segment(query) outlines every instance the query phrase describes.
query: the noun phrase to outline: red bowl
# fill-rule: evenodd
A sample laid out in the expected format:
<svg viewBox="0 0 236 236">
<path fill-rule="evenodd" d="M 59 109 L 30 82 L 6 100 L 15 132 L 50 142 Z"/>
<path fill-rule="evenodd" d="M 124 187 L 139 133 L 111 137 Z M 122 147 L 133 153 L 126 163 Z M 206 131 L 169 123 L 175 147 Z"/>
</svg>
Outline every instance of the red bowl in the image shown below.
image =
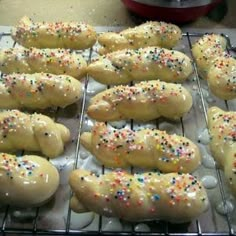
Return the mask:
<svg viewBox="0 0 236 236">
<path fill-rule="evenodd" d="M 205 15 L 211 10 L 218 4 L 223 0 L 216 0 L 213 2 L 209 4 L 201 6 L 193 7 L 180 8 L 164 7 L 154 5 L 150 5 L 138 2 L 131 0 L 122 0 L 122 1 L 128 9 L 137 14 L 145 18 L 151 19 L 154 20 L 161 20 L 169 22 L 183 23 L 193 21 L 202 16 Z"/>
</svg>

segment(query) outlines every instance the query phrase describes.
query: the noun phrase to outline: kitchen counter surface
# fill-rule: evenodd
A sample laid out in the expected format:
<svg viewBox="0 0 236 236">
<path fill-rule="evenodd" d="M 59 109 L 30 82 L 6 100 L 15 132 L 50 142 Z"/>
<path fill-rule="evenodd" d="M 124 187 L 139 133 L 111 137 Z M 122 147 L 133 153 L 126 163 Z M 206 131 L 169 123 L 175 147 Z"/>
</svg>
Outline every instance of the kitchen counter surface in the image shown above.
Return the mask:
<svg viewBox="0 0 236 236">
<path fill-rule="evenodd" d="M 139 18 L 130 13 L 124 6 L 120 0 L 46 0 L 0 0 L 0 25 L 15 25 L 20 18 L 24 15 L 29 16 L 36 21 L 57 21 L 59 20 L 68 21 L 72 20 L 77 21 L 83 21 L 96 26 L 132 26 L 140 23 L 145 20 Z M 200 18 L 194 22 L 184 25 L 183 27 L 203 28 L 236 28 L 236 18 L 235 14 L 236 4 L 236 0 L 226 0 L 223 4 L 207 16 Z"/>
</svg>

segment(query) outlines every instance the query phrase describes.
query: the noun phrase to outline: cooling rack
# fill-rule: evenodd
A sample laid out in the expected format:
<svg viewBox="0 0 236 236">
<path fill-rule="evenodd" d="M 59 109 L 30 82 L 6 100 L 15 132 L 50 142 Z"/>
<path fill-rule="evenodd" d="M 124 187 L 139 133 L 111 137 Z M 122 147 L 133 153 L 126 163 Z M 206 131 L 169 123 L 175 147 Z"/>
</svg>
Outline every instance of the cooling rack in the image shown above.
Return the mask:
<svg viewBox="0 0 236 236">
<path fill-rule="evenodd" d="M 212 187 L 207 189 L 210 202 L 210 206 L 207 212 L 203 213 L 199 218 L 187 224 L 171 224 L 167 222 L 159 221 L 130 223 L 120 221 L 119 219 L 103 217 L 93 213 L 74 214 L 69 207 L 69 200 L 71 196 L 70 188 L 67 183 L 70 171 L 76 168 L 80 167 L 88 169 L 94 172 L 103 173 L 110 171 L 99 164 L 80 144 L 80 136 L 82 132 L 90 130 L 94 121 L 89 119 L 86 113 L 86 109 L 90 98 L 107 87 L 96 82 L 87 76 L 82 82 L 84 87 L 84 91 L 82 99 L 78 102 L 64 109 L 49 109 L 43 112 L 59 122 L 64 124 L 71 130 L 72 136 L 72 141 L 67 146 L 63 155 L 51 161 L 59 170 L 61 178 L 60 186 L 56 194 L 54 199 L 44 206 L 32 209 L 17 209 L 7 206 L 0 206 L 0 234 L 5 235 L 30 235 L 34 234 L 43 235 L 157 235 L 184 236 L 211 235 L 217 236 L 224 235 L 236 235 L 236 200 L 231 196 L 226 184 L 223 174 L 210 158 L 207 142 L 206 128 L 207 124 L 207 108 L 215 105 L 225 110 L 231 110 L 236 111 L 236 101 L 230 101 L 226 102 L 214 97 L 208 89 L 206 82 L 199 78 L 198 72 L 194 62 L 194 75 L 183 85 L 191 92 L 194 101 L 193 107 L 189 113 L 178 121 L 173 122 L 160 119 L 147 123 L 139 123 L 132 120 L 128 121 L 116 122 L 108 123 L 108 126 L 117 128 L 128 127 L 134 130 L 141 127 L 148 127 L 166 130 L 170 133 L 175 133 L 186 136 L 199 145 L 203 158 L 203 165 L 193 174 L 200 179 L 209 176 L 214 179 L 216 184 Z M 176 49 L 182 51 L 192 58 L 191 51 L 191 47 L 194 42 L 205 33 L 195 33 L 185 32 L 182 41 Z M 17 47 L 18 45 L 10 38 L 9 27 L 0 27 L 0 47 Z M 87 59 L 88 63 L 97 56 L 97 45 L 91 49 L 79 52 Z M 230 38 L 224 34 L 228 42 L 228 51 L 233 54 L 235 49 L 231 44 Z M 126 170 L 133 173 L 143 171 L 136 168 Z"/>
</svg>

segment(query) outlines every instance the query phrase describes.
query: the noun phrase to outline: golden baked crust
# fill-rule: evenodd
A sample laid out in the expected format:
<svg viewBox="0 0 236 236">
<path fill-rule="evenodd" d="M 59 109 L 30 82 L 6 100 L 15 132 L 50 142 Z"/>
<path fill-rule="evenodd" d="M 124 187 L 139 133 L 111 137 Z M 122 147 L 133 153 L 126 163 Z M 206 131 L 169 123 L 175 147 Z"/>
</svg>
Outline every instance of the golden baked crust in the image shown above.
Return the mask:
<svg viewBox="0 0 236 236">
<path fill-rule="evenodd" d="M 151 172 L 142 174 L 131 175 L 122 171 L 111 172 L 103 175 L 98 176 L 86 170 L 79 169 L 73 171 L 70 176 L 69 182 L 71 187 L 81 206 L 85 207 L 80 209 L 83 213 L 87 209 L 96 213 L 110 217 L 117 217 L 124 220 L 131 221 L 156 220 L 160 219 L 176 223 L 188 222 L 197 217 L 207 209 L 208 205 L 208 199 L 204 188 L 196 178 L 189 174 L 176 174 L 178 173 L 163 174 Z M 77 211 L 80 210 L 78 206 Z"/>
<path fill-rule="evenodd" d="M 171 119 L 178 119 L 188 112 L 192 106 L 192 98 L 189 92 L 184 87 L 179 84 L 166 83 L 157 80 L 155 81 L 142 82 L 131 86 L 117 86 L 106 90 L 95 95 L 90 101 L 87 112 L 90 117 L 98 121 L 113 121 L 125 119 L 143 120 L 144 121 L 152 120 L 162 116 Z"/>
<path fill-rule="evenodd" d="M 41 151 L 45 155 L 51 158 L 55 157 L 61 154 L 64 150 L 64 144 L 69 141 L 70 135 L 70 131 L 64 126 L 62 124 L 56 123 L 50 118 L 44 115 L 33 113 L 35 114 L 26 114 L 17 110 L 1 111 L 0 114 L 0 151 L 7 152 L 18 150 Z"/>
<path fill-rule="evenodd" d="M 210 142 L 210 148 L 213 156 L 217 162 L 221 167 L 224 171 L 225 176 L 230 188 L 235 197 L 236 195 L 236 112 L 230 111 L 231 112 L 226 112 L 217 107 L 211 107 L 208 111 L 208 126 L 211 137 Z"/>
<path fill-rule="evenodd" d="M 136 49 L 151 46 L 157 46 L 167 48 L 172 48 L 177 45 L 182 37 L 182 33 L 180 28 L 176 25 L 170 24 L 164 22 L 150 21 L 135 27 L 126 29 L 118 33 L 112 32 L 103 33 L 98 37 L 98 41 L 102 46 L 99 51 L 100 54 L 106 54 L 115 51 L 125 49 Z"/>
<path fill-rule="evenodd" d="M 0 153 L 0 200 L 1 204 L 14 206 L 26 208 L 39 206 L 50 200 L 56 191 L 59 185 L 59 174 L 56 168 L 48 161 L 44 158 L 37 156 L 32 155 L 28 155 L 17 157 L 13 155 L 2 153 Z"/>
<path fill-rule="evenodd" d="M 15 41 L 23 46 L 28 48 L 32 47 L 41 48 L 55 48 L 78 49 L 84 49 L 92 47 L 96 41 L 96 33 L 93 27 L 89 25 L 84 23 L 70 22 L 57 22 L 53 23 L 45 22 L 33 22 L 29 17 L 25 16 L 19 21 L 17 26 L 13 28 L 11 33 L 12 37 Z"/>
<path fill-rule="evenodd" d="M 178 51 L 170 50 L 162 48 L 154 47 L 147 47 L 139 49 L 136 50 L 126 49 L 110 53 L 104 56 L 101 56 L 94 61 L 88 66 L 87 71 L 89 75 L 99 82 L 105 84 L 126 84 L 132 81 L 153 80 L 159 79 L 166 82 L 182 82 L 188 78 L 192 74 L 193 70 L 192 64 L 190 58 L 184 54 Z"/>
<path fill-rule="evenodd" d="M 77 101 L 82 95 L 82 87 L 80 82 L 72 77 L 67 75 L 58 75 L 42 73 L 36 73 L 34 74 L 7 74 L 3 75 L 0 82 L 0 108 L 9 109 L 26 107 L 32 109 L 44 109 L 53 106 L 65 107 Z"/>
<path fill-rule="evenodd" d="M 142 129 L 137 131 L 133 131 L 127 128 L 116 130 L 110 129 L 103 123 L 96 123 L 91 132 L 84 132 L 81 136 L 81 144 L 92 153 L 101 163 L 107 167 L 117 167 L 124 168 L 132 166 L 136 166 L 142 168 L 147 168 L 158 169 L 163 172 L 178 172 L 189 173 L 194 171 L 199 165 L 201 161 L 200 153 L 198 147 L 193 142 L 186 138 L 176 135 L 170 135 L 163 131 L 155 129 Z"/>
<path fill-rule="evenodd" d="M 0 69 L 2 72 L 7 74 L 16 72 L 17 73 L 27 73 L 29 74 L 41 72 L 48 73 L 56 74 L 57 75 L 66 74 L 78 79 L 82 78 L 86 73 L 87 64 L 83 57 L 75 52 L 71 52 L 70 50 L 62 49 L 42 49 L 32 48 L 28 49 L 21 47 L 15 47 L 17 48 L 0 49 Z"/>
</svg>

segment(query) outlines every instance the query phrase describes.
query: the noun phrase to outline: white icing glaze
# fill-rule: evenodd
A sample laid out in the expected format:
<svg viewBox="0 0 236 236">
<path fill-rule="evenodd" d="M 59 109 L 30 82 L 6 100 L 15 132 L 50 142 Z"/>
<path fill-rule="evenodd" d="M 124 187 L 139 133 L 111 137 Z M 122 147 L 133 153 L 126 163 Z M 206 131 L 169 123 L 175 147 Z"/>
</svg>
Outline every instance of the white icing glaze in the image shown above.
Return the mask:
<svg viewBox="0 0 236 236">
<path fill-rule="evenodd" d="M 112 127 L 116 129 L 120 129 L 125 127 L 127 123 L 125 120 L 120 120 L 122 121 L 117 121 L 109 122 L 108 124 L 112 126 Z"/>
<path fill-rule="evenodd" d="M 159 124 L 159 128 L 160 130 L 164 130 L 169 134 L 173 134 L 177 133 L 176 127 L 172 124 L 167 122 L 163 122 Z"/>
<path fill-rule="evenodd" d="M 207 153 L 203 155 L 202 156 L 202 163 L 206 168 L 213 169 L 215 168 L 215 161 L 212 156 Z"/>
<path fill-rule="evenodd" d="M 82 229 L 90 225 L 94 219 L 95 218 L 95 214 L 93 212 L 81 213 L 79 214 L 72 211 L 71 212 L 71 222 L 70 227 L 73 229 Z"/>
<path fill-rule="evenodd" d="M 216 206 L 216 210 L 219 214 L 224 215 L 226 215 L 228 211 L 228 213 L 230 213 L 234 210 L 234 206 L 232 202 L 228 200 L 226 200 L 225 205 L 223 201 L 222 201 L 218 204 Z"/>
<path fill-rule="evenodd" d="M 136 232 L 151 232 L 151 231 L 150 227 L 146 224 L 142 223 L 138 224 L 137 224 L 134 229 Z"/>
<path fill-rule="evenodd" d="M 69 184 L 68 183 L 69 174 L 73 168 L 74 162 L 74 160 L 73 159 L 69 159 L 64 157 L 61 157 L 51 160 L 51 163 L 58 169 L 60 176 L 60 184 L 65 185 Z"/>
<path fill-rule="evenodd" d="M 26 208 L 28 209 L 18 210 L 14 210 L 12 213 L 12 217 L 13 217 L 20 221 L 25 220 L 34 219 L 36 214 L 35 209 L 36 208 Z"/>
<path fill-rule="evenodd" d="M 103 231 L 122 231 L 123 229 L 123 227 L 120 221 L 118 220 L 120 219 L 114 218 L 110 218 L 106 219 L 108 220 L 106 224 L 103 227 Z"/>
<path fill-rule="evenodd" d="M 201 144 L 203 144 L 207 145 L 210 141 L 210 137 L 208 131 L 208 130 L 206 127 L 204 130 L 200 130 L 199 134 L 198 135 L 198 139 Z"/>
<path fill-rule="evenodd" d="M 98 82 L 93 79 L 90 79 L 87 89 L 87 94 L 91 96 L 92 95 L 98 94 L 97 93 L 102 91 L 106 89 L 107 87 L 107 86 Z"/>
<path fill-rule="evenodd" d="M 81 146 L 79 156 L 80 154 L 80 158 L 83 160 L 89 157 L 90 154 L 86 149 Z"/>
<path fill-rule="evenodd" d="M 88 131 L 90 131 L 92 128 L 94 124 L 94 123 L 86 114 L 84 117 L 83 127 L 82 128 L 83 132 Z"/>
<path fill-rule="evenodd" d="M 201 179 L 203 186 L 207 189 L 211 189 L 216 187 L 218 183 L 217 179 L 213 176 L 209 175 L 206 175 L 201 178 Z"/>
</svg>

